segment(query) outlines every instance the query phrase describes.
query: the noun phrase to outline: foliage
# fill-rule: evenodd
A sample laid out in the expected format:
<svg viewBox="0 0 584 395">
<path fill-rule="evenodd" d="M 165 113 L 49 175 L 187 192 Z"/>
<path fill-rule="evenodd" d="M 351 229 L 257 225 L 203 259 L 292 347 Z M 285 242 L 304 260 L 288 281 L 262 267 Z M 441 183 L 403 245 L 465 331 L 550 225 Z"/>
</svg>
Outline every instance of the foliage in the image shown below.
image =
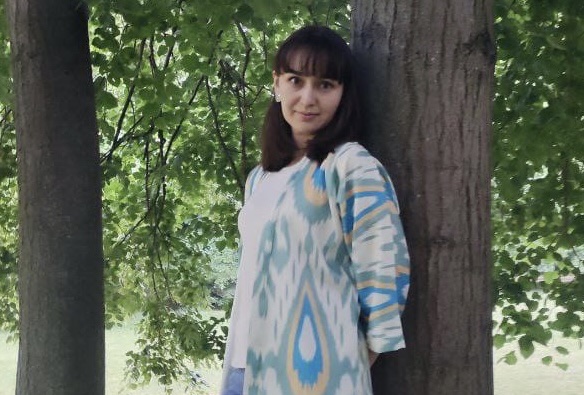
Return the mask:
<svg viewBox="0 0 584 395">
<path fill-rule="evenodd" d="M 233 264 L 236 245 L 236 209 L 240 203 L 246 174 L 257 161 L 257 135 L 270 92 L 271 72 L 269 60 L 276 45 L 295 25 L 303 23 L 310 14 L 309 10 L 295 11 L 297 4 L 279 7 L 277 20 L 274 10 L 265 1 L 193 2 L 155 0 L 142 2 L 99 2 L 93 6 L 92 51 L 104 166 L 104 225 L 107 272 L 107 322 L 121 321 L 130 313 L 141 311 L 139 352 L 129 353 L 129 372 L 133 379 L 156 377 L 163 384 L 170 384 L 181 373 L 186 374 L 197 361 L 223 352 L 226 329 L 219 318 L 202 316 L 201 311 L 209 308 L 211 282 L 226 264 Z M 220 262 L 214 258 L 223 252 L 228 261 Z"/>
<path fill-rule="evenodd" d="M 245 175 L 257 161 L 257 135 L 270 94 L 270 61 L 277 44 L 295 28 L 308 22 L 329 24 L 348 37 L 347 1 L 339 0 L 230 0 L 226 1 L 140 0 L 107 0 L 90 2 L 91 48 L 102 156 L 104 240 L 106 273 L 106 312 L 108 325 L 115 325 L 140 312 L 138 350 L 128 354 L 128 376 L 140 383 L 155 378 L 165 385 L 191 370 L 201 359 L 222 353 L 226 333 L 222 317 L 203 313 L 220 302 L 229 308 L 227 288 L 231 286 L 237 244 L 236 213 L 241 201 Z M 516 339 L 525 358 L 533 352 L 535 343 L 547 344 L 553 329 L 567 336 L 584 337 L 582 297 L 584 293 L 582 272 L 583 240 L 583 128 L 584 72 L 581 66 L 584 48 L 583 7 L 580 0 L 496 0 L 499 55 L 495 115 L 493 194 L 493 213 L 496 301 L 504 316 L 497 322 L 496 346 Z M 16 153 L 8 45 L 0 49 L 0 306 L 0 329 L 17 331 L 16 269 L 17 249 Z M 5 19 L 0 17 L 0 40 L 8 43 Z M 504 358 L 510 363 L 518 358 L 512 352 Z M 551 355 L 542 362 L 553 363 Z"/>
<path fill-rule="evenodd" d="M 497 5 L 497 23 L 499 55 L 495 107 L 493 202 L 493 216 L 496 295 L 497 304 L 502 310 L 502 318 L 497 324 L 495 346 L 517 339 L 522 356 L 527 358 L 534 352 L 534 343 L 547 344 L 554 330 L 567 337 L 584 338 L 584 306 L 581 301 L 584 294 L 584 133 L 584 68 L 584 4 L 579 0 L 498 0 Z M 510 364 L 517 360 L 513 353 L 505 358 Z M 550 355 L 542 362 L 549 364 L 553 361 Z M 565 350 L 555 350 L 561 355 Z"/>
<path fill-rule="evenodd" d="M 17 281 L 16 266 L 17 245 L 18 239 L 16 183 L 16 147 L 13 108 L 10 96 L 11 88 L 9 50 L 9 45 L 2 45 L 0 49 L 0 225 L 0 330 L 7 330 L 14 333 L 17 329 L 17 300 L 16 285 Z M 2 17 L 0 21 L 0 42 L 8 42 L 8 34 L 6 20 Z M 4 1 L 0 0 L 0 14 L 4 15 Z"/>
</svg>

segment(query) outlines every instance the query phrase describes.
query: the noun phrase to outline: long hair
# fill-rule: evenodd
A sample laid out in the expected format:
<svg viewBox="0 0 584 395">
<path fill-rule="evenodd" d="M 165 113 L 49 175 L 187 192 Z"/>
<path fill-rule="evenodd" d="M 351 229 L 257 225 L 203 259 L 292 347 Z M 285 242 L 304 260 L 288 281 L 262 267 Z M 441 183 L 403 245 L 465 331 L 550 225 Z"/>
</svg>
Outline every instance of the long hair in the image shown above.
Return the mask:
<svg viewBox="0 0 584 395">
<path fill-rule="evenodd" d="M 340 144 L 351 141 L 358 141 L 361 124 L 360 89 L 362 85 L 358 81 L 358 74 L 356 61 L 347 43 L 335 32 L 325 26 L 306 26 L 294 32 L 282 43 L 276 54 L 273 69 L 277 75 L 292 71 L 290 64 L 300 56 L 301 72 L 306 75 L 335 80 L 343 85 L 343 93 L 338 107 L 331 121 L 308 142 L 306 153 L 307 157 L 320 163 Z M 289 164 L 298 148 L 293 138 L 291 128 L 282 115 L 281 103 L 272 100 L 265 116 L 261 140 L 262 153 L 261 160 L 262 167 L 268 171 L 277 171 Z"/>
</svg>

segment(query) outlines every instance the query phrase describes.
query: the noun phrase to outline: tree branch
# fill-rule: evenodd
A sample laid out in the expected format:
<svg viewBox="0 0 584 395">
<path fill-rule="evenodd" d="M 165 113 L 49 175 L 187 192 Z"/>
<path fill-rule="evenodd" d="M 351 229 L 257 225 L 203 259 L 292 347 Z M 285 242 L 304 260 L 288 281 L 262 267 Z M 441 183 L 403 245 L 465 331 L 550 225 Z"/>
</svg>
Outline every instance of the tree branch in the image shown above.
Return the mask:
<svg viewBox="0 0 584 395">
<path fill-rule="evenodd" d="M 5 107 L 4 115 L 0 121 L 0 124 L 2 127 L 0 131 L 0 144 L 4 138 L 4 134 L 11 124 L 8 121 L 8 116 L 12 113 L 12 109 L 8 108 L 8 109 Z"/>
<path fill-rule="evenodd" d="M 179 122 L 172 135 L 167 146 L 165 154 L 165 159 L 167 160 L 170 153 L 170 150 L 174 142 L 178 136 L 182 128 L 183 123 L 186 119 L 187 114 L 187 110 L 185 109 L 185 113 Z M 190 99 L 188 102 L 188 106 L 191 106 L 197 94 L 205 77 L 201 76 Z"/>
<path fill-rule="evenodd" d="M 148 57 L 152 72 L 153 76 L 157 74 L 158 68 L 155 57 L 154 52 L 154 46 L 153 41 L 154 43 L 154 37 L 152 36 L 149 41 L 149 50 L 150 52 Z"/>
<path fill-rule="evenodd" d="M 236 165 L 224 139 L 221 133 L 217 110 L 213 101 L 208 80 L 209 77 L 205 78 L 205 82 L 209 105 L 213 118 L 214 126 L 214 130 L 220 144 L 224 152 L 232 170 L 235 180 L 240 190 L 244 190 L 244 185 L 239 175 Z"/>
<path fill-rule="evenodd" d="M 132 101 L 133 94 L 134 94 L 136 85 L 136 81 L 140 73 L 141 65 L 142 63 L 145 45 L 145 39 L 143 39 L 140 44 L 138 64 L 136 74 L 134 77 L 133 81 L 125 101 L 122 111 L 118 120 L 115 134 L 112 143 L 112 145 L 105 159 L 109 161 L 112 157 L 114 151 L 120 144 L 118 141 L 123 125 L 127 112 L 129 106 Z"/>
<path fill-rule="evenodd" d="M 247 129 L 248 107 L 246 96 L 246 72 L 250 62 L 250 56 L 252 49 L 250 41 L 245 32 L 241 23 L 236 23 L 238 30 L 243 40 L 245 48 L 245 55 L 240 78 L 241 83 L 240 83 L 238 91 L 235 95 L 238 102 L 238 110 L 241 127 L 241 136 L 240 141 L 241 151 L 240 153 L 241 157 L 240 176 L 242 180 L 246 178 L 247 164 Z M 240 188 L 241 196 L 243 196 L 244 192 L 243 188 Z"/>
<path fill-rule="evenodd" d="M 172 59 L 175 43 L 172 43 L 174 44 L 170 46 L 169 51 L 168 50 L 164 63 L 163 68 L 165 71 L 168 67 L 170 62 L 171 57 Z M 177 25 L 172 28 L 172 35 L 174 35 L 178 29 Z"/>
</svg>

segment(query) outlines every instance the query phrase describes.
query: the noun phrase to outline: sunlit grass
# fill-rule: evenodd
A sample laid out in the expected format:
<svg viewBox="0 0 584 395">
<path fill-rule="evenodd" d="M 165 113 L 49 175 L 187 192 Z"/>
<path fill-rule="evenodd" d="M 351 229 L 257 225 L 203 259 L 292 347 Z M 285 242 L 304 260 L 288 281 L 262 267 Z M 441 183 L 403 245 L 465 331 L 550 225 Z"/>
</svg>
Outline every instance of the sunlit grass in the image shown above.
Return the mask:
<svg viewBox="0 0 584 395">
<path fill-rule="evenodd" d="M 165 387 L 154 383 L 131 390 L 125 378 L 124 370 L 126 365 L 126 353 L 134 348 L 134 343 L 136 336 L 132 322 L 122 327 L 116 327 L 106 332 L 106 395 L 165 395 Z M 14 395 L 15 391 L 16 369 L 18 345 L 14 343 L 6 343 L 6 334 L 0 332 L 0 395 Z M 198 371 L 207 383 L 209 387 L 201 387 L 201 392 L 195 392 L 193 388 L 188 386 L 188 382 L 174 385 L 174 394 L 202 394 L 217 395 L 221 372 L 217 369 L 200 368 Z"/>
<path fill-rule="evenodd" d="M 495 390 L 495 395 L 582 395 L 584 390 L 584 351 L 580 341 L 572 339 L 554 338 L 547 347 L 536 345 L 536 349 L 533 355 L 526 360 L 521 357 L 517 345 L 505 345 L 499 350 L 495 350 L 494 355 L 495 364 L 494 368 Z M 504 355 L 515 349 L 519 361 L 514 365 L 508 365 L 503 362 L 496 363 Z M 540 359 L 550 355 L 554 358 L 551 366 L 545 366 Z M 564 356 L 554 351 L 559 345 L 569 350 L 569 354 Z M 555 363 L 569 365 L 565 371 L 553 365 Z"/>
<path fill-rule="evenodd" d="M 495 350 L 495 395 L 581 395 L 584 387 L 584 351 L 577 340 L 561 339 L 555 339 L 549 349 L 540 346 L 529 359 L 525 360 L 520 357 L 516 365 L 511 366 L 504 363 L 496 363 L 502 356 L 516 347 L 512 345 L 508 345 L 499 350 Z M 133 390 L 129 389 L 124 379 L 125 353 L 133 348 L 133 343 L 136 337 L 132 323 L 128 324 L 122 327 L 117 327 L 107 331 L 106 338 L 106 395 L 161 395 L 165 394 L 163 386 L 153 384 Z M 6 338 L 5 334 L 0 333 L 0 395 L 13 395 L 15 390 L 16 365 L 17 357 L 17 344 L 5 342 Z M 200 372 L 209 385 L 201 394 L 217 395 L 221 372 L 217 369 L 201 369 Z M 546 366 L 541 363 L 541 358 L 552 354 L 555 362 L 568 364 L 568 369 L 564 371 L 554 366 Z M 571 352 L 564 357 L 553 351 L 556 346 L 566 347 Z M 181 384 L 174 387 L 174 394 L 194 393 L 185 390 L 185 384 Z"/>
</svg>

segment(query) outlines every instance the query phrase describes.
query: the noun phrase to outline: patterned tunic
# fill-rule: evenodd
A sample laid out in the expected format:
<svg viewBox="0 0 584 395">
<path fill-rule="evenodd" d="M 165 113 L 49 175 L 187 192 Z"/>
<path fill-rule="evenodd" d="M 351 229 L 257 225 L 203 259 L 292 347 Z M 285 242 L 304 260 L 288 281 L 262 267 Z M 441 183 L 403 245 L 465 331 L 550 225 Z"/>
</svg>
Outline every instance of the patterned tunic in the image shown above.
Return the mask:
<svg viewBox="0 0 584 395">
<path fill-rule="evenodd" d="M 397 200 L 390 179 L 382 165 L 357 143 L 345 143 L 320 164 L 307 160 L 296 170 L 279 199 L 271 219 L 263 228 L 257 259 L 259 269 L 254 281 L 245 379 L 244 394 L 281 395 L 337 395 L 368 395 L 372 393 L 367 349 L 380 353 L 404 347 L 400 315 L 404 307 L 409 281 L 409 258 L 400 220 Z M 263 172 L 259 166 L 250 173 L 246 185 L 246 200 L 251 195 Z M 230 355 L 228 342 L 224 365 L 229 367 Z"/>
</svg>

